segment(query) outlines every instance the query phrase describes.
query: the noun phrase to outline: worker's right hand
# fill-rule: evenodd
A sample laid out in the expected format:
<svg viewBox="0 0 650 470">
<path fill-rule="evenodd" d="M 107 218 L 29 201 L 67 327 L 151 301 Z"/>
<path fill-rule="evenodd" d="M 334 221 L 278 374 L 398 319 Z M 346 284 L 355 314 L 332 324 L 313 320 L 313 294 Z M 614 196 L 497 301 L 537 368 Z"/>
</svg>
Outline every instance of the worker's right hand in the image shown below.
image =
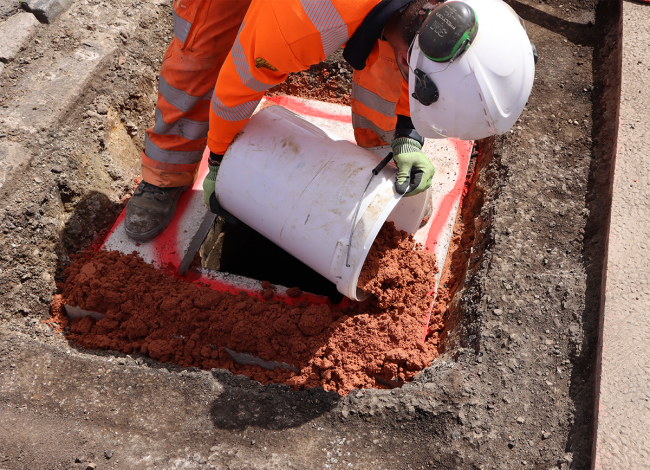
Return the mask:
<svg viewBox="0 0 650 470">
<path fill-rule="evenodd" d="M 421 193 L 431 186 L 435 168 L 421 150 L 422 146 L 417 140 L 407 137 L 401 137 L 392 141 L 391 145 L 394 155 L 394 160 L 398 168 L 395 185 L 396 192 L 408 196 L 412 196 Z"/>
</svg>

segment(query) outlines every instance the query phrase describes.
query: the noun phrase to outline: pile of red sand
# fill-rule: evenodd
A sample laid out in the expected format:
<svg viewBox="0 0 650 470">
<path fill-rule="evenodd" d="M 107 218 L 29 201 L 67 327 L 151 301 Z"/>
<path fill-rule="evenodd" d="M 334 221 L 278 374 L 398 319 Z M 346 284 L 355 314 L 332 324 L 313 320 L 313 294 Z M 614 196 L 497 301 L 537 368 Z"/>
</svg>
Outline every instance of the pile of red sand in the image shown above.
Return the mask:
<svg viewBox="0 0 650 470">
<path fill-rule="evenodd" d="M 294 96 L 343 105 L 347 106 L 351 106 L 351 100 L 349 84 L 346 84 L 344 79 L 330 78 L 330 73 L 326 69 L 319 72 L 299 72 L 290 74 L 288 78 L 282 83 L 268 90 L 267 96 L 286 95 Z"/>
<path fill-rule="evenodd" d="M 359 285 L 375 295 L 370 300 L 342 308 L 334 306 L 301 304 L 292 307 L 279 300 L 266 301 L 251 297 L 243 292 L 238 295 L 218 292 L 169 275 L 147 264 L 136 256 L 103 251 L 76 258 L 67 271 L 67 281 L 63 287 L 63 302 L 107 315 L 103 320 L 95 321 L 90 317 L 71 320 L 68 338 L 80 346 L 91 349 L 110 349 L 129 354 L 142 353 L 162 362 L 172 362 L 183 367 L 225 368 L 263 383 L 280 382 L 298 389 L 320 386 L 343 395 L 356 388 L 382 388 L 411 379 L 437 356 L 437 333 L 432 334 L 423 345 L 420 340 L 430 308 L 436 268 L 433 254 L 415 249 L 412 237 L 387 223 L 380 233 L 367 259 Z M 259 367 L 235 364 L 224 348 L 294 365 L 300 372 L 276 369 L 272 371 Z M 439 331 L 442 326 L 442 317 L 433 317 L 431 331 Z"/>
</svg>

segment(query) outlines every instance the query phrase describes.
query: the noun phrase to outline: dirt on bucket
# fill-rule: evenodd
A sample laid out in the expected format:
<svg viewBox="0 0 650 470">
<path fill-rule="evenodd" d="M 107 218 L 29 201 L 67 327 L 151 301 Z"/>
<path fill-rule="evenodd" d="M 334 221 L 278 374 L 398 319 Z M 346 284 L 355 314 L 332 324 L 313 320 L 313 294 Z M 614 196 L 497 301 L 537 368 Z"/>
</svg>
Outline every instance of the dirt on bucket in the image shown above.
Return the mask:
<svg viewBox="0 0 650 470">
<path fill-rule="evenodd" d="M 367 301 L 340 306 L 300 304 L 294 307 L 278 300 L 262 300 L 242 292 L 238 295 L 218 292 L 196 282 L 174 277 L 146 263 L 134 254 L 101 251 L 77 257 L 67 270 L 67 280 L 63 286 L 63 299 L 53 311 L 56 316 L 62 302 L 107 315 L 97 322 L 88 316 L 71 320 L 68 338 L 76 344 L 89 349 L 109 349 L 128 354 L 142 353 L 162 362 L 171 362 L 183 367 L 224 368 L 262 383 L 279 382 L 300 389 L 320 386 L 343 395 L 356 388 L 381 388 L 392 387 L 409 380 L 431 363 L 438 353 L 438 333 L 442 328 L 442 316 L 432 318 L 431 333 L 424 344 L 421 339 L 431 307 L 436 268 L 434 255 L 416 247 L 412 237 L 388 222 L 381 230 L 364 266 L 360 286 L 374 295 Z M 299 372 L 286 369 L 267 370 L 256 365 L 236 364 L 224 348 L 257 356 L 266 361 L 276 361 L 293 365 Z"/>
</svg>

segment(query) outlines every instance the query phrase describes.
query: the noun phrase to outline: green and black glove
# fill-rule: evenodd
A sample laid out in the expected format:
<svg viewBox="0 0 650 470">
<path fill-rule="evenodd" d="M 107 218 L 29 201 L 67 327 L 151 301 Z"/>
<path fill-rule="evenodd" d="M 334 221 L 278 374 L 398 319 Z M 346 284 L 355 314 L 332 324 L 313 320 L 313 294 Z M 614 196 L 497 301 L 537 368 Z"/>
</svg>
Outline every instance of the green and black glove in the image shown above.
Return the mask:
<svg viewBox="0 0 650 470">
<path fill-rule="evenodd" d="M 215 184 L 217 175 L 223 155 L 218 155 L 211 152 L 208 162 L 208 166 L 209 170 L 203 182 L 204 200 L 205 203 L 212 213 L 216 214 L 224 218 L 227 223 L 234 224 L 238 224 L 239 220 L 220 206 L 215 194 Z"/>
<path fill-rule="evenodd" d="M 210 208 L 210 200 L 211 196 L 215 194 L 215 186 L 216 178 L 220 164 L 220 162 L 213 162 L 212 158 L 210 158 L 208 166 L 209 170 L 203 182 L 204 200 L 205 204 Z"/>
<path fill-rule="evenodd" d="M 435 168 L 426 156 L 421 152 L 422 144 L 416 140 L 408 137 L 399 137 L 392 141 L 391 145 L 394 155 L 394 160 L 398 168 L 398 172 L 396 177 L 395 188 L 398 193 L 408 196 L 412 196 L 421 193 L 431 186 Z"/>
</svg>

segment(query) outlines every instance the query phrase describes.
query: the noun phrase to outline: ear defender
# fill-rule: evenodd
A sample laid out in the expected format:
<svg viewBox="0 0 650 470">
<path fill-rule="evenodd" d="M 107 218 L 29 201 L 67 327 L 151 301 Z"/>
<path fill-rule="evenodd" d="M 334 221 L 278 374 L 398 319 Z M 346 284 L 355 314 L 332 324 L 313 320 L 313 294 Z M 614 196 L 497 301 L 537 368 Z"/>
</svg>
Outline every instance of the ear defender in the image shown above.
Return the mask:
<svg viewBox="0 0 650 470">
<path fill-rule="evenodd" d="M 478 22 L 475 11 L 468 5 L 464 3 L 451 1 L 447 3 L 440 4 L 428 13 L 418 34 L 415 39 L 425 57 L 435 62 L 452 62 L 462 55 L 471 45 L 478 31 Z M 415 69 L 416 84 L 412 96 L 426 107 L 439 100 L 439 91 L 433 80 L 420 69 Z"/>
<path fill-rule="evenodd" d="M 443 62 L 452 61 L 459 57 L 472 43 L 478 31 L 478 21 L 475 11 L 465 3 L 452 1 L 438 6 L 429 14 L 420 31 L 418 40 L 420 48 L 425 56 L 429 59 L 436 62 Z"/>
</svg>

